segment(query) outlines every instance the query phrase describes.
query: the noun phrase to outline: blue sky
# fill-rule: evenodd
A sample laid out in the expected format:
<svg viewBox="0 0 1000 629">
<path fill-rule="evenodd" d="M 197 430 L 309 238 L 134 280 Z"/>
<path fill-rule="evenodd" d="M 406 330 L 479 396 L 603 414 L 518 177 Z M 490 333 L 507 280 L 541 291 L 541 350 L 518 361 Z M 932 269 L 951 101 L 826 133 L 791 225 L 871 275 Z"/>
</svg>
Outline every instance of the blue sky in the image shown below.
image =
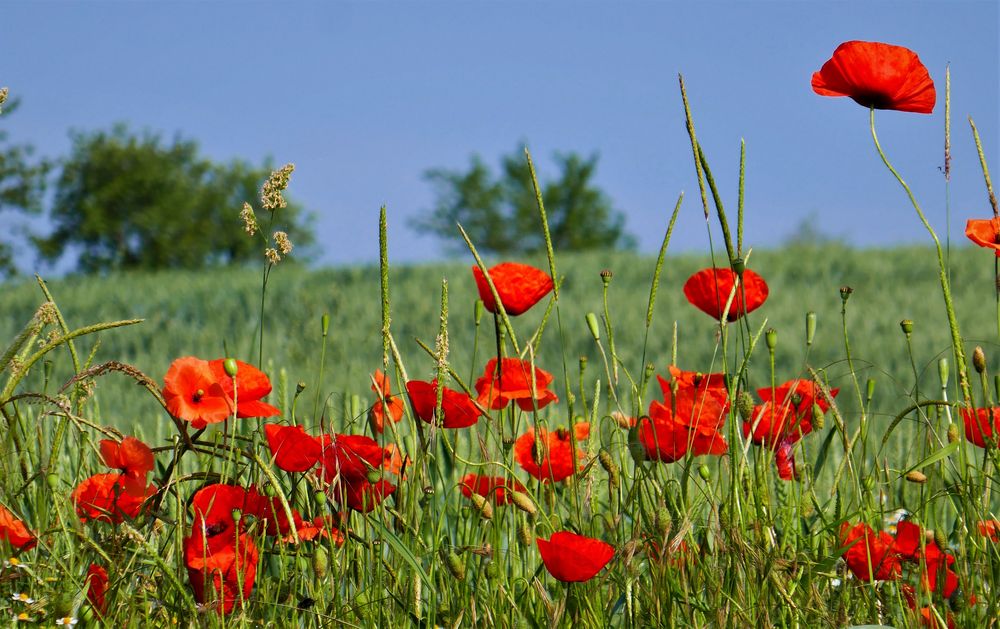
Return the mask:
<svg viewBox="0 0 1000 629">
<path fill-rule="evenodd" d="M 953 241 L 961 242 L 965 218 L 991 215 L 966 118 L 976 119 L 993 172 L 998 173 L 999 18 L 997 1 L 960 0 L 951 2 L 741 2 L 269 3 L 5 2 L 0 5 L 0 82 L 23 100 L 21 109 L 4 123 L 14 140 L 33 142 L 42 155 L 60 156 L 69 149 L 68 129 L 106 129 L 116 122 L 196 139 L 209 156 L 296 163 L 290 193 L 317 215 L 320 264 L 369 262 L 376 259 L 378 206 L 388 205 L 391 255 L 399 262 L 440 258 L 440 242 L 411 233 L 406 219 L 432 206 L 432 191 L 422 175 L 429 167 L 465 168 L 474 152 L 496 166 L 500 157 L 527 142 L 544 176 L 551 172 L 553 151 L 600 152 L 597 180 L 624 213 L 643 251 L 656 249 L 678 192 L 687 192 L 672 251 L 705 250 L 707 241 L 677 85 L 677 72 L 684 73 L 699 135 L 730 208 L 735 208 L 739 141 L 748 142 L 746 241 L 756 247 L 778 246 L 802 221 L 812 219 L 818 229 L 862 246 L 926 241 L 926 234 L 871 146 L 866 111 L 849 100 L 818 97 L 810 90 L 810 78 L 842 40 L 863 39 L 905 45 L 918 53 L 938 85 L 939 103 L 932 116 L 879 111 L 876 121 L 884 148 L 914 189 L 935 227 L 945 231 L 943 177 L 944 67 L 952 65 L 954 163 L 950 191 Z"/>
</svg>

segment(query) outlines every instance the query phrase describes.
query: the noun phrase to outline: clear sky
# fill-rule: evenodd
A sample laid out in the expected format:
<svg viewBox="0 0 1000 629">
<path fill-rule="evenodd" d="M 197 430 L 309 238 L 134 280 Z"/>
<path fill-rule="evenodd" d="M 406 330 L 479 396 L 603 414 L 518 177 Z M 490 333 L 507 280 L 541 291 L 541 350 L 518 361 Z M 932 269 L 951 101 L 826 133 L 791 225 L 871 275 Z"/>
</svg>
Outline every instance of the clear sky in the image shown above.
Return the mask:
<svg viewBox="0 0 1000 629">
<path fill-rule="evenodd" d="M 684 73 L 698 133 L 729 206 L 734 212 L 740 138 L 748 144 L 746 241 L 756 247 L 776 246 L 810 216 L 817 229 L 861 245 L 927 241 L 925 232 L 871 146 L 866 110 L 847 99 L 819 98 L 810 89 L 810 77 L 843 40 L 864 39 L 904 45 L 918 52 L 938 86 L 939 104 L 932 115 L 879 112 L 876 119 L 883 146 L 916 193 L 933 223 L 944 232 L 943 144 L 945 67 L 951 63 L 954 161 L 950 192 L 953 241 L 961 242 L 965 218 L 991 215 L 966 117 L 974 117 L 1000 185 L 998 4 L 995 0 L 944 2 L 570 2 L 290 3 L 0 2 L 0 82 L 22 99 L 22 108 L 4 124 L 14 140 L 34 143 L 42 155 L 61 156 L 69 149 L 68 129 L 107 129 L 115 122 L 196 139 L 211 158 L 296 163 L 290 194 L 317 214 L 321 264 L 368 262 L 377 259 L 377 212 L 381 203 L 388 206 L 391 256 L 401 262 L 441 257 L 440 243 L 412 233 L 406 219 L 432 206 L 432 191 L 422 175 L 429 167 L 465 168 L 475 152 L 496 167 L 499 156 L 527 143 L 545 177 L 554 151 L 600 152 L 597 183 L 609 193 L 644 251 L 655 251 L 678 192 L 687 192 L 672 251 L 705 250 L 706 236 L 677 84 L 677 72 Z"/>
</svg>

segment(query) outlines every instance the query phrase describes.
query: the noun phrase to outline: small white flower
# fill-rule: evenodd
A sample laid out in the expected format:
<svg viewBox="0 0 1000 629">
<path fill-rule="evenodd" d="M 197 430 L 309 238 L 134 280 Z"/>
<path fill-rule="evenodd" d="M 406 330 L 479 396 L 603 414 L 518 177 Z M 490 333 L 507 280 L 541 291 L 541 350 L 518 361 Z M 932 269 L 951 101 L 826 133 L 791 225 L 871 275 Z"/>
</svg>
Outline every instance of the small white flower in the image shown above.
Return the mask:
<svg viewBox="0 0 1000 629">
<path fill-rule="evenodd" d="M 27 604 L 34 604 L 35 600 L 25 593 L 20 592 L 16 592 L 12 594 L 11 599 L 16 602 L 19 602 Z"/>
<path fill-rule="evenodd" d="M 73 626 L 78 623 L 78 619 L 74 617 L 62 617 L 57 620 L 55 624 L 62 626 Z"/>
<path fill-rule="evenodd" d="M 20 613 L 13 616 L 13 620 L 16 624 L 16 622 L 31 622 L 32 618 L 25 612 Z"/>
<path fill-rule="evenodd" d="M 25 569 L 25 564 L 16 558 L 12 557 L 4 561 L 4 567 L 6 568 Z"/>
</svg>

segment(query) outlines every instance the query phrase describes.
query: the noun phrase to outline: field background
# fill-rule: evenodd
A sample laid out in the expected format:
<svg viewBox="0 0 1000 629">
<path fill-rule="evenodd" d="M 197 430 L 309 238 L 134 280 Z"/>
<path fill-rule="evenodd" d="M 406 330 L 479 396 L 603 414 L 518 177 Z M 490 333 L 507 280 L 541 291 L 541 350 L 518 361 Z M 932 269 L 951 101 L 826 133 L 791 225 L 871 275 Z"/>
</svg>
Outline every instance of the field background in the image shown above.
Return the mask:
<svg viewBox="0 0 1000 629">
<path fill-rule="evenodd" d="M 749 317 L 753 330 L 764 322 L 778 331 L 776 380 L 806 377 L 805 364 L 825 369 L 831 384 L 842 388 L 838 401 L 849 425 L 857 424 L 857 404 L 845 358 L 839 287 L 846 284 L 855 290 L 848 304 L 848 329 L 852 353 L 862 390 L 868 377 L 876 378 L 872 432 L 880 436 L 891 417 L 908 405 L 915 379 L 899 322 L 906 317 L 914 321 L 913 354 L 924 397 L 938 398 L 937 360 L 948 353 L 947 325 L 932 251 L 928 248 L 852 249 L 837 245 L 801 245 L 752 253 L 750 266 L 764 276 L 772 289 L 767 303 Z M 259 269 L 224 269 L 195 272 L 134 273 L 101 277 L 68 277 L 50 282 L 50 287 L 71 328 L 114 319 L 145 318 L 139 325 L 102 333 L 94 361 L 118 360 L 133 364 L 160 383 L 171 360 L 188 354 L 210 359 L 228 354 L 255 363 L 261 277 Z M 368 375 L 381 365 L 381 348 L 378 269 L 374 266 L 314 270 L 283 263 L 274 270 L 268 289 L 265 318 L 265 367 L 276 386 L 271 400 L 285 409 L 297 381 L 308 385 L 297 412 L 300 422 L 317 425 L 312 413 L 317 387 L 336 428 L 356 418 L 373 402 Z M 647 299 L 656 259 L 632 254 L 599 252 L 557 256 L 558 272 L 565 277 L 561 302 L 563 342 L 554 313 L 546 329 L 536 364 L 557 375 L 558 393 L 564 400 L 562 358 L 576 387 L 580 355 L 590 359 L 585 379 L 589 398 L 595 377 L 603 377 L 603 364 L 583 318 L 587 311 L 602 313 L 602 268 L 614 271 L 609 298 L 618 354 L 634 374 L 640 374 Z M 433 345 L 438 326 L 440 280 L 449 281 L 451 363 L 471 385 L 493 350 L 492 318 L 483 316 L 478 355 L 473 365 L 473 307 L 477 295 L 467 261 L 391 268 L 392 329 L 410 378 L 431 379 L 434 364 L 414 339 Z M 711 263 L 706 256 L 668 256 L 661 279 L 646 358 L 664 375 L 669 362 L 673 322 L 679 327 L 678 365 L 685 370 L 719 371 L 713 321 L 686 302 L 681 287 L 689 274 Z M 951 252 L 951 272 L 957 311 L 969 353 L 974 345 L 983 345 L 992 367 L 996 352 L 993 256 L 964 246 Z M 96 420 L 158 440 L 174 430 L 153 399 L 120 374 L 105 375 L 96 390 Z M 12 338 L 43 299 L 32 278 L 4 286 L 0 338 Z M 907 420 L 897 431 L 881 456 L 902 461 L 913 443 Z M 767 351 L 761 339 L 750 375 L 753 388 L 769 385 Z M 321 337 L 320 317 L 331 315 L 324 382 L 317 382 Z M 539 308 L 513 321 L 522 343 L 534 330 L 544 309 Z M 807 355 L 804 324 L 807 311 L 816 311 L 818 322 L 815 343 Z M 56 359 L 49 392 L 68 378 L 69 360 Z M 83 357 L 91 351 L 93 335 L 77 346 Z M 40 369 L 28 387 L 42 389 Z M 559 404 L 554 413 L 566 413 L 566 404 Z M 546 269 L 543 258 L 531 261 Z"/>
</svg>

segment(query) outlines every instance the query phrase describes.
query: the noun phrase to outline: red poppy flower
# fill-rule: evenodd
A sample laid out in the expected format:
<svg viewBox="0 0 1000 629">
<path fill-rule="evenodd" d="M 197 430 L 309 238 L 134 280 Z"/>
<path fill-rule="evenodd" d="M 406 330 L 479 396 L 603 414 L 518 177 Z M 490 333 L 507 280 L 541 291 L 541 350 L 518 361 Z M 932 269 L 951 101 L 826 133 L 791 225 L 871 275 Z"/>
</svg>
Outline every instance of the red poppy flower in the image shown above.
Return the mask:
<svg viewBox="0 0 1000 629">
<path fill-rule="evenodd" d="M 336 500 L 346 503 L 349 508 L 362 513 L 368 513 L 380 505 L 382 501 L 396 490 L 396 486 L 385 479 L 381 479 L 374 482 L 362 477 L 349 477 L 341 479 L 333 495 Z"/>
<path fill-rule="evenodd" d="M 705 374 L 689 371 L 683 371 L 672 365 L 669 368 L 672 380 L 667 380 L 657 375 L 664 399 L 663 405 L 670 411 L 673 421 L 708 436 L 714 435 L 723 425 L 729 408 L 729 401 L 723 373 Z M 650 415 L 655 415 L 651 408 Z"/>
<path fill-rule="evenodd" d="M 76 512 L 83 522 L 94 520 L 116 523 L 122 522 L 126 517 L 134 519 L 141 514 L 146 499 L 155 494 L 155 487 L 151 484 L 137 495 L 126 490 L 126 476 L 119 474 L 97 474 L 82 481 L 72 492 L 71 498 L 75 504 Z"/>
<path fill-rule="evenodd" d="M 929 606 L 924 606 L 918 611 L 922 626 L 932 629 L 942 629 L 942 626 L 937 617 Z M 956 626 L 953 614 L 946 611 L 946 623 L 947 629 L 955 629 Z"/>
<path fill-rule="evenodd" d="M 232 411 L 230 399 L 217 379 L 208 361 L 192 357 L 185 357 L 174 360 L 164 379 L 164 388 L 162 392 L 167 410 L 175 417 L 190 422 L 195 429 L 205 428 L 207 424 L 222 422 L 230 416 Z"/>
<path fill-rule="evenodd" d="M 543 562 L 549 573 L 558 580 L 564 582 L 585 582 L 594 577 L 614 556 L 614 547 L 602 541 L 567 531 L 554 532 L 548 541 L 539 537 L 536 541 Z"/>
<path fill-rule="evenodd" d="M 1000 257 L 1000 217 L 995 217 L 991 219 L 972 219 L 968 220 L 965 232 L 967 237 L 979 246 L 995 250 L 996 257 Z"/>
<path fill-rule="evenodd" d="M 310 435 L 300 426 L 282 426 L 268 423 L 265 427 L 265 433 L 275 464 L 281 469 L 288 472 L 304 472 L 312 468 L 320 459 L 323 448 L 320 440 Z"/>
<path fill-rule="evenodd" d="M 97 612 L 99 616 L 103 617 L 106 612 L 106 594 L 108 586 L 108 574 L 105 568 L 93 562 L 88 568 L 86 577 L 87 589 L 87 598 L 93 609 Z"/>
<path fill-rule="evenodd" d="M 538 441 L 541 445 L 541 453 L 537 448 L 534 428 L 529 428 L 526 432 L 517 438 L 514 445 L 514 455 L 519 465 L 529 474 L 539 480 L 558 482 L 576 473 L 581 466 L 579 461 L 586 455 L 580 450 L 573 454 L 571 436 L 568 430 L 564 429 L 549 431 L 544 428 L 538 428 Z M 579 443 L 588 438 L 590 427 L 588 422 L 581 422 L 574 425 L 575 439 Z"/>
<path fill-rule="evenodd" d="M 728 445 L 721 433 L 717 431 L 707 432 L 692 429 L 674 419 L 669 408 L 657 401 L 652 401 L 650 408 L 650 415 L 639 420 L 637 432 L 638 441 L 645 453 L 647 459 L 667 463 L 672 463 L 683 458 L 690 452 L 691 456 L 712 455 L 722 455 L 728 451 Z"/>
<path fill-rule="evenodd" d="M 6 539 L 12 547 L 27 550 L 33 548 L 36 543 L 35 536 L 29 531 L 24 522 L 15 516 L 11 511 L 7 510 L 4 506 L 0 505 L 0 542 Z"/>
<path fill-rule="evenodd" d="M 526 491 L 525 486 L 515 479 L 508 480 L 503 477 L 493 476 L 484 476 L 473 474 L 467 474 L 460 482 L 461 491 L 466 498 L 470 498 L 474 493 L 490 500 L 497 505 L 511 504 L 508 492 L 515 491 L 522 492 Z"/>
<path fill-rule="evenodd" d="M 526 312 L 553 289 L 553 280 L 547 273 L 529 265 L 510 262 L 505 262 L 492 267 L 488 271 L 506 313 L 511 316 L 516 316 Z M 473 266 L 472 269 L 479 293 L 486 309 L 493 313 L 497 312 L 496 303 L 485 276 L 478 266 Z"/>
<path fill-rule="evenodd" d="M 316 516 L 313 520 L 305 522 L 297 528 L 298 537 L 300 541 L 310 541 L 318 539 L 332 539 L 334 544 L 339 547 L 343 545 L 345 541 L 345 537 L 335 525 L 334 520 L 332 516 Z M 289 535 L 281 539 L 283 542 L 290 543 L 294 541 Z"/>
<path fill-rule="evenodd" d="M 377 394 L 378 399 L 371 408 L 370 415 L 372 425 L 377 433 L 382 433 L 384 429 L 386 412 L 393 422 L 399 423 L 404 413 L 404 403 L 401 397 L 391 395 L 390 380 L 381 370 L 377 370 L 373 376 L 374 382 L 370 388 Z"/>
<path fill-rule="evenodd" d="M 461 428 L 471 426 L 477 423 L 482 413 L 470 397 L 463 393 L 444 387 L 442 397 L 443 428 Z M 406 383 L 406 388 L 411 400 L 414 412 L 419 418 L 428 423 L 433 423 L 436 401 L 437 379 L 430 382 L 413 380 Z"/>
<path fill-rule="evenodd" d="M 997 435 L 1000 430 L 1000 406 L 990 408 L 980 408 L 974 409 L 974 416 L 972 410 L 963 408 L 962 413 L 966 437 L 968 441 L 979 447 L 984 448 L 997 445 Z"/>
<path fill-rule="evenodd" d="M 848 41 L 838 46 L 833 55 L 812 78 L 812 88 L 817 94 L 825 96 L 847 96 L 865 107 L 931 114 L 936 101 L 935 88 L 927 69 L 912 50 L 903 47 L 878 42 Z"/>
<path fill-rule="evenodd" d="M 477 380 L 475 388 L 478 394 L 478 402 L 485 407 L 493 409 L 504 409 L 511 401 L 515 401 L 522 410 L 531 412 L 536 408 L 540 410 L 552 402 L 558 402 L 556 394 L 547 388 L 554 378 L 551 374 L 537 367 L 532 370 L 530 361 L 513 358 L 503 358 L 500 364 L 501 368 L 498 374 L 496 358 L 492 358 L 487 364 L 483 375 Z M 534 374 L 535 388 L 532 389 L 532 374 Z"/>
<path fill-rule="evenodd" d="M 334 482 L 338 476 L 345 477 L 366 477 L 370 471 L 379 469 L 384 464 L 384 449 L 372 438 L 361 435 L 348 435 L 336 434 L 324 447 L 322 459 L 324 479 L 328 482 Z"/>
<path fill-rule="evenodd" d="M 404 472 L 411 467 L 412 463 L 410 457 L 402 455 L 394 443 L 388 443 L 383 450 L 383 460 L 382 467 L 387 473 L 405 478 Z"/>
<path fill-rule="evenodd" d="M 125 481 L 125 488 L 131 495 L 144 496 L 147 485 L 148 474 L 153 470 L 154 464 L 153 454 L 150 448 L 140 440 L 131 436 L 127 436 L 119 443 L 112 440 L 101 440 L 99 445 L 103 461 L 109 467 L 122 470 Z"/>
<path fill-rule="evenodd" d="M 728 268 L 708 268 L 697 272 L 688 278 L 683 287 L 685 296 L 691 304 L 715 319 L 721 319 L 726 305 L 732 292 L 737 277 L 735 272 Z M 759 275 L 747 268 L 743 273 L 741 283 L 737 288 L 726 317 L 728 321 L 733 321 L 758 308 L 766 301 L 769 291 L 767 284 Z"/>
<path fill-rule="evenodd" d="M 214 534 L 208 529 L 195 526 L 190 537 L 184 540 L 185 558 L 189 577 L 197 602 L 213 606 L 218 613 L 229 614 L 238 600 L 249 598 L 255 581 L 258 557 L 258 551 L 249 534 Z"/>
<path fill-rule="evenodd" d="M 1000 521 L 993 519 L 988 520 L 982 520 L 977 523 L 977 529 L 980 535 L 987 537 L 993 542 L 1000 541 Z"/>
<path fill-rule="evenodd" d="M 229 400 L 233 400 L 233 380 L 236 385 L 236 414 L 238 418 L 259 417 L 268 417 L 280 415 L 279 409 L 260 400 L 268 395 L 272 389 L 271 384 L 266 374 L 250 364 L 237 360 L 237 374 L 234 379 L 226 373 L 224 365 L 225 359 L 215 359 L 209 363 L 216 380 L 221 386 Z"/>
<path fill-rule="evenodd" d="M 897 524 L 897 531 L 893 549 L 902 561 L 924 566 L 925 570 L 921 576 L 921 584 L 927 590 L 932 592 L 936 590 L 939 583 L 939 577 L 942 573 L 942 567 L 945 578 L 941 584 L 943 597 L 948 599 L 958 586 L 957 575 L 949 568 L 955 561 L 954 557 L 941 549 L 931 535 L 925 533 L 920 526 L 904 519 Z"/>
<path fill-rule="evenodd" d="M 899 560 L 894 550 L 894 540 L 888 532 L 880 531 L 877 535 L 866 523 L 859 523 L 853 526 L 844 521 L 840 530 L 840 545 L 848 548 L 842 557 L 854 576 L 864 581 L 870 581 L 873 575 L 876 580 L 891 580 L 899 576 L 900 572 Z"/>
</svg>

